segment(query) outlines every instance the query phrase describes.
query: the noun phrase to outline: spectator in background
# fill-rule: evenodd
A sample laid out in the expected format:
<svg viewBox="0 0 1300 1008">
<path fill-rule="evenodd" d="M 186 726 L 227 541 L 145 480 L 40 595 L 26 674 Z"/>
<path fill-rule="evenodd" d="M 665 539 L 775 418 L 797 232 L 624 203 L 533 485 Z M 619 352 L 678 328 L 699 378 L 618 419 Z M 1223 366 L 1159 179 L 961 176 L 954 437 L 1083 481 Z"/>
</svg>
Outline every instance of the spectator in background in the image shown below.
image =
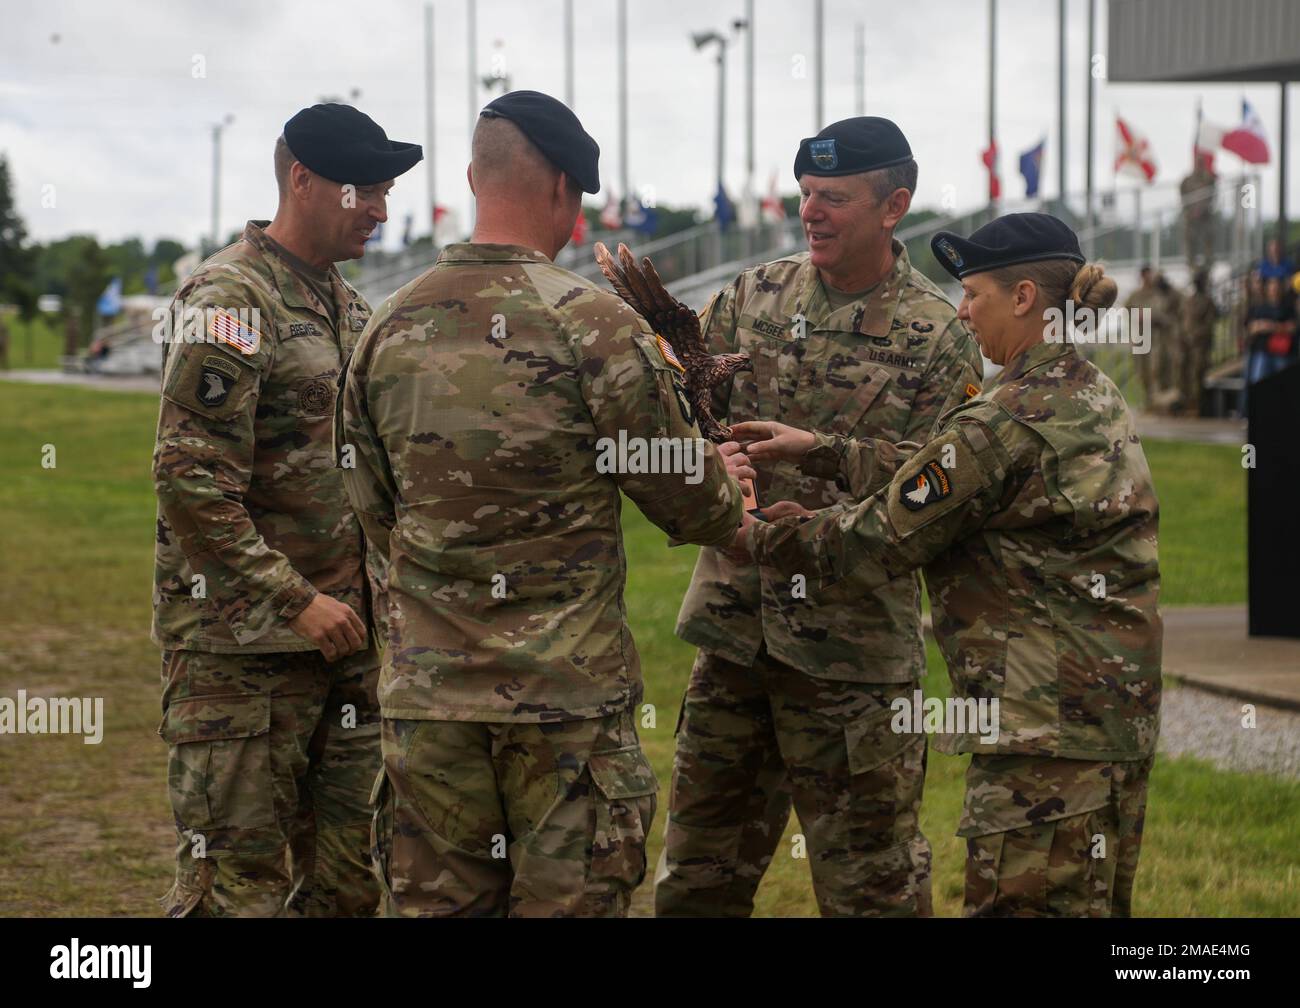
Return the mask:
<svg viewBox="0 0 1300 1008">
<path fill-rule="evenodd" d="M 1256 268 L 1255 272 L 1263 283 L 1271 279 L 1277 279 L 1289 286 L 1292 275 L 1296 272 L 1295 264 L 1284 252 L 1281 241 L 1277 237 L 1268 241 L 1266 245 L 1265 256 Z"/>
<path fill-rule="evenodd" d="M 1255 304 L 1249 309 L 1246 322 L 1247 352 L 1246 388 L 1243 393 L 1243 412 L 1250 386 L 1294 363 L 1296 358 L 1295 317 L 1295 299 L 1288 285 L 1284 286 L 1282 278 L 1274 276 L 1263 281 L 1264 301 Z"/>
</svg>

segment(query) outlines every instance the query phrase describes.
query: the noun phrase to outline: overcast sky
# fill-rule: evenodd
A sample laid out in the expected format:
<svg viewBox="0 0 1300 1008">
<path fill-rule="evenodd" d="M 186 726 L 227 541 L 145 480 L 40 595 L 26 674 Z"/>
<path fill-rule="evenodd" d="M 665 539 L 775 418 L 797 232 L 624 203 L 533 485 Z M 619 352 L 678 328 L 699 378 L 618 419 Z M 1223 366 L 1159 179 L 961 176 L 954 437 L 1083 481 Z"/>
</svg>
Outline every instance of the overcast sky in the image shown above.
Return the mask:
<svg viewBox="0 0 1300 1008">
<path fill-rule="evenodd" d="M 19 208 L 35 240 L 89 232 L 103 241 L 170 236 L 191 244 L 209 229 L 212 170 L 211 124 L 233 114 L 223 137 L 222 233 L 275 211 L 271 151 L 285 120 L 306 104 L 361 89 L 357 103 L 395 139 L 427 143 L 421 0 L 218 0 L 0 0 L 0 150 L 8 154 Z M 854 114 L 854 23 L 867 24 L 866 112 L 895 119 L 909 138 L 921 168 L 916 205 L 937 207 L 946 192 L 959 210 L 983 203 L 986 177 L 978 156 L 986 137 L 987 9 L 985 0 L 826 0 L 825 115 L 828 122 Z M 712 198 L 716 137 L 716 69 L 712 56 L 692 49 L 690 32 L 726 28 L 744 12 L 744 0 L 629 0 L 629 170 L 632 186 L 652 186 L 659 202 L 705 206 Z M 1056 191 L 1056 3 L 1045 0 L 999 0 L 998 133 L 1005 195 L 1023 194 L 1016 156 L 1045 136 L 1044 192 Z M 756 176 L 763 192 L 774 170 L 783 193 L 796 190 L 790 167 L 799 139 L 814 133 L 812 0 L 756 0 Z M 1116 110 L 1150 138 L 1161 170 L 1157 182 L 1176 183 L 1189 169 L 1196 100 L 1201 96 L 1207 120 L 1235 126 L 1244 95 L 1263 117 L 1276 160 L 1278 85 L 1111 85 L 1098 85 L 1095 175 L 1099 188 L 1112 186 Z M 534 88 L 563 97 L 562 0 L 479 0 L 477 55 L 480 75 L 499 57 L 515 88 Z M 438 199 L 466 218 L 469 109 L 466 0 L 437 0 L 436 11 L 436 150 Z M 615 0 L 576 0 L 575 110 L 602 147 L 601 174 L 607 185 L 619 180 Z M 1086 4 L 1069 0 L 1069 189 L 1082 188 Z M 734 195 L 745 182 L 744 46 L 732 45 L 728 62 L 727 182 Z M 405 214 L 412 212 L 423 231 L 426 178 L 423 164 L 400 179 L 392 197 L 385 246 L 397 246 Z M 1262 208 L 1275 215 L 1277 178 L 1272 166 L 1263 171 Z M 1300 157 L 1291 156 L 1291 217 L 1300 216 Z M 1292 87 L 1290 137 L 1300 136 L 1300 87 Z M 1105 53 L 1105 2 L 1098 4 L 1097 51 Z M 1219 169 L 1235 170 L 1241 163 L 1225 151 Z M 479 87 L 474 108 L 491 99 Z"/>
</svg>

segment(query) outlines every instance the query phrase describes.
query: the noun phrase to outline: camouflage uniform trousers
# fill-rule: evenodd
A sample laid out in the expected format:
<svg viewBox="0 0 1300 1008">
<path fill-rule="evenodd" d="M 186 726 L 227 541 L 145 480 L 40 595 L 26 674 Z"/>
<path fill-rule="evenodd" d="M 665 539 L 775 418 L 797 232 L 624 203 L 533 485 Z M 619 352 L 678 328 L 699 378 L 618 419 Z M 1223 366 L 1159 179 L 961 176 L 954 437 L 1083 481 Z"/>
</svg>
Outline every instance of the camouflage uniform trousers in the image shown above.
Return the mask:
<svg viewBox="0 0 1300 1008">
<path fill-rule="evenodd" d="M 745 916 L 752 911 L 754 893 L 783 833 L 791 803 L 800 817 L 820 912 L 825 916 L 922 915 L 930 914 L 930 846 L 918 827 L 926 758 L 925 737 L 892 732 L 890 700 L 911 695 L 917 684 L 868 684 L 817 679 L 772 659 L 763 648 L 749 668 L 701 650 L 697 657 L 679 723 L 665 847 L 656 875 L 657 916 Z"/>
<path fill-rule="evenodd" d="M 373 856 L 385 886 L 387 916 L 623 917 L 628 913 L 632 893 L 646 875 L 646 839 L 657 805 L 657 780 L 640 747 L 631 707 L 601 718 L 535 723 L 505 723 L 384 719 L 382 739 L 384 769 L 374 786 Z"/>
<path fill-rule="evenodd" d="M 1100 762 L 1027 756 L 975 756 L 968 767 L 965 806 L 958 834 L 968 839 L 964 916 L 1129 917 L 1143 830 L 1148 780 L 1154 757 L 1128 762 Z"/>
<path fill-rule="evenodd" d="M 377 652 L 372 647 L 330 664 L 319 651 L 242 655 L 177 650 L 163 653 L 163 721 L 159 731 L 169 746 L 169 791 L 178 834 L 176 883 L 161 902 L 168 916 L 375 916 L 381 894 L 369 855 L 370 789 L 380 765 Z"/>
</svg>

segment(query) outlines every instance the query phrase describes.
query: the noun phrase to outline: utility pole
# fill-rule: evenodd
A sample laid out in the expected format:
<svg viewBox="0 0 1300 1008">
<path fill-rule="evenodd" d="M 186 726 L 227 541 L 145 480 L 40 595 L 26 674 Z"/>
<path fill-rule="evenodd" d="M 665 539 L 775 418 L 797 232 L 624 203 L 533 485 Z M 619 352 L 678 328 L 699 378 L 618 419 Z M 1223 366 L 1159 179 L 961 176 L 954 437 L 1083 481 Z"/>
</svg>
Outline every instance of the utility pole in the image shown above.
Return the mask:
<svg viewBox="0 0 1300 1008">
<path fill-rule="evenodd" d="M 718 88 L 716 155 L 716 182 L 719 189 L 723 187 L 725 159 L 725 81 L 726 49 L 728 41 L 725 35 L 715 31 L 693 33 L 692 42 L 698 51 L 711 44 L 717 44 Z"/>
</svg>

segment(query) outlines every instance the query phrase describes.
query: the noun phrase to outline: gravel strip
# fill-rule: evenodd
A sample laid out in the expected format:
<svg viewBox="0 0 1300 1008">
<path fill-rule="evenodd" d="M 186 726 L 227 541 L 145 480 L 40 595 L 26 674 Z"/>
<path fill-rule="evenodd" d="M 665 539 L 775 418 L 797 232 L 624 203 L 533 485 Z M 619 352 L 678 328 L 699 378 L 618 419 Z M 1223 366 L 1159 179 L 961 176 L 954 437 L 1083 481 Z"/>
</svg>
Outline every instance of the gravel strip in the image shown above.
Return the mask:
<svg viewBox="0 0 1300 1008">
<path fill-rule="evenodd" d="M 1223 769 L 1247 772 L 1264 772 L 1300 778 L 1300 713 L 1254 703 L 1254 728 L 1243 727 L 1244 707 L 1251 702 L 1186 686 L 1167 684 L 1162 701 L 1161 732 L 1158 745 L 1159 751 L 1169 756 L 1188 755 L 1206 760 Z"/>
</svg>

